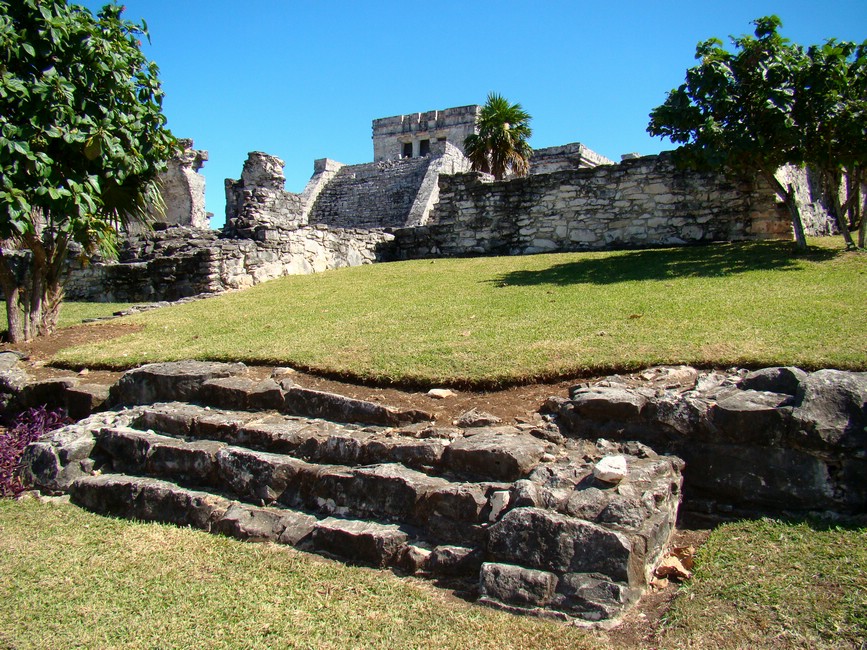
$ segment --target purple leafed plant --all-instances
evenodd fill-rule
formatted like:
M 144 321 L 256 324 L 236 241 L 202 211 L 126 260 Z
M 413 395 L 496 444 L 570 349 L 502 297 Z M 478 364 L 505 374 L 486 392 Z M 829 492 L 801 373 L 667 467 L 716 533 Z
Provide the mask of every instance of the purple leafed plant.
M 28 444 L 35 441 L 47 432 L 54 430 L 72 422 L 63 409 L 47 410 L 45 406 L 31 408 L 19 414 L 5 431 L 0 432 L 0 497 L 8 497 L 15 496 L 26 489 L 20 477 L 20 461 L 24 450 Z

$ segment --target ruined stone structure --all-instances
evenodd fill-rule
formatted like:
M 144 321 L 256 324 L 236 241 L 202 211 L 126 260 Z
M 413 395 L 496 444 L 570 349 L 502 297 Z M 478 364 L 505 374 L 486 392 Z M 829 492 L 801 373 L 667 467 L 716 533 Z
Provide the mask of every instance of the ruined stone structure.
M 313 175 L 302 194 L 284 190 L 283 160 L 261 152 L 250 153 L 239 180 L 226 180 L 226 225 L 220 233 L 161 227 L 156 233 L 137 233 L 127 243 L 119 264 L 95 263 L 75 271 L 66 293 L 73 299 L 156 300 L 238 288 L 287 274 L 306 273 L 372 262 L 427 257 L 484 254 L 521 254 L 689 244 L 791 236 L 788 216 L 769 187 L 732 181 L 719 174 L 690 172 L 676 169 L 667 155 L 639 157 L 630 154 L 618 165 L 577 143 L 537 150 L 532 157 L 529 177 L 497 182 L 471 170 L 462 150 L 463 140 L 473 129 L 478 105 L 378 119 L 373 122 L 374 162 L 348 166 L 327 158 L 315 161 Z M 190 195 L 196 193 L 195 171 L 207 155 L 190 149 L 175 171 L 177 185 Z M 810 202 L 808 233 L 825 232 L 822 208 Z M 808 178 L 790 169 L 793 182 L 809 197 Z M 190 208 L 190 218 L 170 222 L 196 227 L 195 207 Z
M 464 153 L 463 144 L 466 137 L 475 132 L 475 123 L 481 107 L 476 104 L 449 109 L 375 119 L 372 125 L 375 162 L 405 158 L 423 157 L 431 153 L 436 145 L 448 142 Z
M 667 155 L 629 159 L 617 165 L 564 169 L 496 183 L 476 173 L 445 176 L 440 179 L 440 200 L 427 227 L 396 230 L 395 253 L 403 259 L 471 254 L 502 255 L 657 246 L 784 237 L 791 231 L 769 188 L 735 183 L 718 174 L 689 172 L 676 169 Z
M 192 139 L 181 139 L 180 142 L 184 149 L 183 153 L 169 162 L 168 168 L 159 176 L 165 207 L 165 214 L 152 214 L 153 221 L 172 225 L 206 229 L 210 227 L 210 214 L 206 212 L 204 199 L 205 179 L 199 172 L 208 158 L 208 152 L 194 149 Z M 134 230 L 139 233 L 143 230 L 139 227 Z

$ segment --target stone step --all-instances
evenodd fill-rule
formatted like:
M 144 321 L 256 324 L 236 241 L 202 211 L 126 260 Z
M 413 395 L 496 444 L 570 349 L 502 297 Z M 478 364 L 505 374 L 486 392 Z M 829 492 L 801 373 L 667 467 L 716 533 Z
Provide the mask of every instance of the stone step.
M 428 531 L 432 537 L 453 541 L 481 539 L 486 516 L 492 509 L 491 500 L 498 485 L 453 482 L 440 477 L 434 477 L 395 463 L 387 463 L 356 467 L 311 463 L 289 455 L 268 453 L 212 441 L 189 441 L 125 427 L 104 427 L 95 434 L 95 451 L 113 471 L 167 478 L 200 487 L 212 487 L 235 495 L 242 500 L 259 504 L 278 503 L 331 515 L 375 518 L 409 523 Z
M 244 410 L 274 410 L 313 418 L 324 417 L 336 422 L 355 422 L 386 426 L 395 426 L 433 420 L 430 414 L 416 410 L 402 410 L 375 403 L 302 387 L 286 379 L 279 383 L 271 379 L 257 381 L 247 376 L 248 368 L 244 363 L 225 363 L 190 361 L 148 364 L 126 372 L 112 389 L 110 398 L 113 404 L 142 405 L 171 400 L 182 400 Z
M 366 520 L 331 517 L 320 518 L 314 514 L 279 506 L 259 507 L 230 499 L 218 494 L 187 488 L 166 480 L 117 474 L 78 477 L 70 486 L 69 492 L 74 503 L 98 513 L 146 521 L 154 521 L 192 527 L 245 540 L 280 543 L 295 546 L 302 549 L 379 567 L 399 567 L 414 573 L 453 575 L 477 572 L 481 562 L 481 549 L 446 545 L 435 546 L 418 537 L 418 531 L 409 527 Z
M 400 427 L 361 426 L 271 413 L 255 413 L 210 408 L 174 402 L 143 407 L 141 414 L 133 423 L 133 427 L 177 436 L 210 439 L 269 452 L 287 454 L 312 462 L 351 465 L 365 465 L 381 463 L 397 463 L 431 474 L 445 474 L 477 480 L 512 481 L 526 477 L 546 459 L 552 459 L 559 446 L 534 437 L 514 427 L 483 427 L 463 430 L 429 424 Z

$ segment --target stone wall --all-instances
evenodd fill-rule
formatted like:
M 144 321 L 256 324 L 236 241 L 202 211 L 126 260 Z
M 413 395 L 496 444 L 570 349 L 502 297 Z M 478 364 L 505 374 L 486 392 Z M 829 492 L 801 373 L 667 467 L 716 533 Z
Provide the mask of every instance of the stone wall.
M 303 226 L 295 229 L 278 230 L 259 227 L 254 234 L 260 239 L 240 239 L 223 237 L 215 231 L 185 227 L 172 227 L 133 237 L 126 244 L 118 263 L 92 262 L 84 266 L 77 263 L 66 286 L 66 296 L 73 300 L 112 302 L 142 302 L 179 299 L 200 294 L 247 288 L 264 281 L 288 275 L 306 274 L 376 261 L 380 255 L 379 249 L 391 241 L 393 236 L 381 230 L 334 229 L 321 226 Z
M 256 228 L 294 228 L 306 223 L 304 216 L 304 204 L 300 195 L 285 191 L 284 162 L 279 158 L 260 152 L 250 152 L 244 166 L 240 180 L 225 179 L 226 201 L 226 223 L 223 232 L 228 236 L 243 237 L 255 237 Z
M 165 207 L 164 214 L 153 210 L 150 216 L 154 222 L 172 225 L 189 226 L 197 228 L 209 228 L 211 214 L 206 212 L 205 199 L 205 177 L 198 173 L 208 159 L 208 151 L 193 149 L 193 139 L 180 139 L 179 141 L 184 148 L 183 153 L 169 161 L 167 169 L 159 175 L 159 180 Z M 126 227 L 132 233 L 140 233 L 146 231 L 146 226 L 134 223 Z
M 319 194 L 309 214 L 310 223 L 322 224 L 334 227 L 363 227 L 367 228 L 404 226 L 432 159 L 429 155 L 421 158 L 413 158 L 344 166 L 338 170 L 331 180 Z
M 569 399 L 553 398 L 546 403 L 564 434 L 585 438 L 603 437 L 613 441 L 637 440 L 659 451 L 676 455 L 686 462 L 684 477 L 684 505 L 694 524 L 718 518 L 772 514 L 802 517 L 809 514 L 859 516 L 867 514 L 867 460 L 864 456 L 867 432 L 867 374 L 826 369 L 810 373 L 794 367 L 767 368 L 751 372 L 700 372 L 687 367 L 649 369 L 637 376 L 614 376 L 571 388 Z
M 769 188 L 736 183 L 718 174 L 690 172 L 676 169 L 667 154 L 624 161 L 617 165 L 603 165 L 590 169 L 572 169 L 494 183 L 475 173 L 440 177 L 440 197 L 426 228 L 396 230 L 396 255 L 401 259 L 436 256 L 521 254 L 674 245 L 790 236 L 790 225 Z

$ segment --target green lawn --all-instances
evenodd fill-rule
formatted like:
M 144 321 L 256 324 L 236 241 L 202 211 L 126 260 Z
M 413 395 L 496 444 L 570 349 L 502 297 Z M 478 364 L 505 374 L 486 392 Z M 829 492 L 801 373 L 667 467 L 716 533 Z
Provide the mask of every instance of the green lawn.
M 421 260 L 342 269 L 314 275 L 285 277 L 242 292 L 128 317 L 125 322 L 143 324 L 144 330 L 110 341 L 62 351 L 54 361 L 70 366 L 124 368 L 147 362 L 190 358 L 280 364 L 370 381 L 411 384 L 493 385 L 633 369 L 655 364 L 683 363 L 706 366 L 795 364 L 805 368 L 867 369 L 867 347 L 862 344 L 867 325 L 867 254 L 843 251 L 841 239 L 814 240 L 811 253 L 794 257 L 790 242 L 763 242 L 666 249 L 488 258 Z
M 0 647 L 21 649 L 112 648 L 379 648 L 603 649 L 623 647 L 603 633 L 595 634 L 532 618 L 513 616 L 462 601 L 419 581 L 400 579 L 391 573 L 347 566 L 274 545 L 247 544 L 198 531 L 157 524 L 144 524 L 97 516 L 74 507 L 0 499 Z M 867 531 L 813 528 L 807 525 L 762 521 L 720 526 L 698 554 L 696 577 L 679 595 L 660 636 L 650 645 L 662 648 L 856 648 L 867 639 Z

